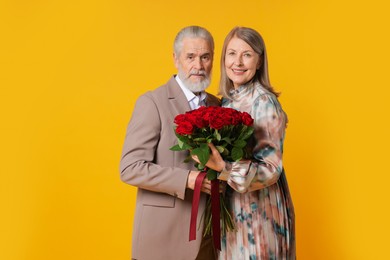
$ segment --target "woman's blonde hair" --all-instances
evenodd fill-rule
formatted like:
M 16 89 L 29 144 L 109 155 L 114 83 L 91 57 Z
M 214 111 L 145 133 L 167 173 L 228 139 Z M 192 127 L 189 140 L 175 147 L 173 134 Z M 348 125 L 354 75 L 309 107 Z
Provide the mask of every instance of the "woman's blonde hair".
M 256 72 L 253 78 L 247 83 L 248 87 L 253 87 L 254 83 L 258 82 L 266 89 L 277 96 L 279 95 L 273 88 L 270 83 L 268 70 L 268 66 L 267 55 L 264 41 L 261 35 L 255 30 L 250 28 L 244 27 L 234 27 L 229 33 L 226 37 L 223 46 L 221 57 L 221 74 L 219 90 L 220 94 L 225 98 L 232 99 L 230 92 L 234 87 L 232 80 L 229 79 L 226 72 L 225 63 L 226 50 L 228 45 L 232 38 L 236 37 L 244 41 L 260 56 L 260 60 L 261 64 L 259 69 Z

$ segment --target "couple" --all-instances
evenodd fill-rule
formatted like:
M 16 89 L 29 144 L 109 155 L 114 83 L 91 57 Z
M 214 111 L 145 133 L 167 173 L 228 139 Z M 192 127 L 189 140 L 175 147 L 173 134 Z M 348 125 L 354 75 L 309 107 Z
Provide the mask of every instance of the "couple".
M 216 151 L 206 166 L 220 172 L 219 179 L 226 182 L 229 187 L 226 194 L 236 228 L 235 232 L 229 232 L 222 238 L 221 251 L 214 250 L 211 237 L 203 236 L 203 222 L 199 221 L 195 241 L 189 241 L 189 232 L 193 190 L 199 171 L 190 163 L 183 163 L 188 154 L 186 151 L 174 152 L 168 149 L 176 143 L 176 137 L 173 130 L 175 116 L 202 106 L 220 106 L 220 100 L 204 91 L 209 85 L 213 62 L 214 46 L 213 36 L 205 29 L 197 26 L 189 26 L 181 30 L 175 37 L 173 59 L 179 74 L 174 76 L 164 85 L 139 97 L 137 101 L 128 127 L 120 165 L 122 182 L 138 187 L 133 233 L 132 258 L 142 260 L 233 259 L 295 259 L 294 212 L 282 164 L 283 144 L 287 118 L 277 99 L 278 93 L 271 87 L 268 76 L 267 56 L 263 40 L 258 32 L 250 28 L 236 27 L 226 36 L 222 50 L 220 92 L 223 96 L 222 106 L 248 112 L 254 119 L 254 141 L 251 145 L 252 161 L 224 162 Z M 202 220 L 201 216 L 206 206 L 206 199 L 210 191 L 210 181 L 205 178 L 201 187 L 202 191 L 197 220 Z

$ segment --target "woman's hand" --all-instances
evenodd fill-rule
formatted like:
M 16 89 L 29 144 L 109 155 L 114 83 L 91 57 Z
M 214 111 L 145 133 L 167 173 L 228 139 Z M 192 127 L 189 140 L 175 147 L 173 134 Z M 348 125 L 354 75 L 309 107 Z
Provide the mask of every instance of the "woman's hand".
M 205 166 L 214 170 L 218 172 L 220 172 L 224 169 L 225 165 L 225 163 L 221 156 L 219 152 L 216 148 L 212 143 L 209 143 L 208 146 L 210 147 L 211 151 L 210 157 L 208 161 Z M 192 157 L 196 162 L 200 163 L 197 156 L 192 156 Z

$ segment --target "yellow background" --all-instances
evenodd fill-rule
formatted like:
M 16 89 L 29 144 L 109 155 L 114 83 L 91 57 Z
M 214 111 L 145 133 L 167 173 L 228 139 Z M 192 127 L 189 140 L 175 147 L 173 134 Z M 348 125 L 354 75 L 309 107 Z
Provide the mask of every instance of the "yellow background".
M 136 98 L 142 93 L 166 82 L 175 71 L 172 59 L 172 44 L 175 34 L 184 26 L 195 24 L 208 28 L 215 37 L 216 51 L 211 92 L 216 94 L 219 75 L 219 58 L 224 36 L 236 25 L 254 27 L 264 36 L 268 50 L 271 82 L 282 95 L 280 99 L 289 117 L 285 150 L 285 166 L 296 212 L 298 259 L 389 259 L 389 171 L 387 163 L 389 142 L 387 122 L 389 118 L 389 6 L 388 1 L 324 0 L 171 1 L 110 0 L 62 1 L 0 0 L 0 109 L 1 117 L 0 148 L 0 260 L 84 259 L 129 260 L 136 189 L 120 182 L 118 167 L 125 132 Z

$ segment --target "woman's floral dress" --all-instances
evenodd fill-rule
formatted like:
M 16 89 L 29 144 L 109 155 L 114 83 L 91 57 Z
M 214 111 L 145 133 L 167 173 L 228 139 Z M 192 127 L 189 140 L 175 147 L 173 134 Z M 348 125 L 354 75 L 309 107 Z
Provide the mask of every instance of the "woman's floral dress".
M 233 90 L 233 101 L 225 99 L 222 105 L 228 107 L 247 112 L 254 118 L 254 141 L 250 149 L 253 158 L 247 161 L 233 162 L 229 170 L 220 175 L 219 179 L 227 181 L 229 186 L 226 196 L 237 231 L 229 232 L 222 238 L 222 249 L 219 255 L 219 259 L 233 260 L 248 259 L 252 260 L 257 259 L 295 259 L 295 230 L 294 226 L 295 220 L 294 211 L 282 162 L 283 146 L 287 117 L 275 96 L 257 83 L 253 88 L 242 86 L 237 90 Z

